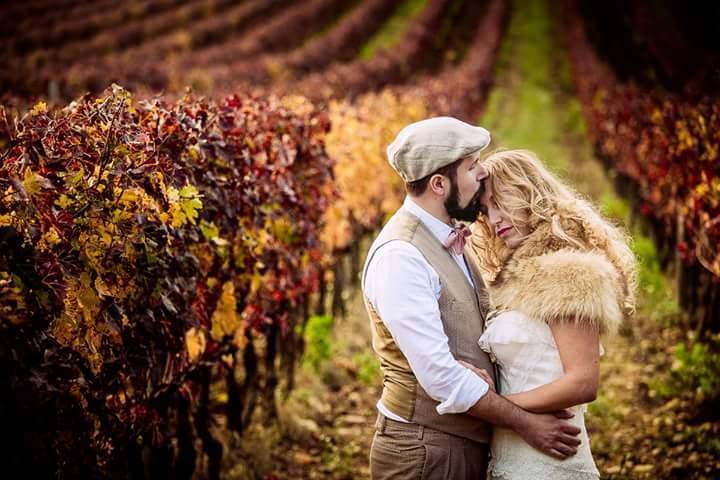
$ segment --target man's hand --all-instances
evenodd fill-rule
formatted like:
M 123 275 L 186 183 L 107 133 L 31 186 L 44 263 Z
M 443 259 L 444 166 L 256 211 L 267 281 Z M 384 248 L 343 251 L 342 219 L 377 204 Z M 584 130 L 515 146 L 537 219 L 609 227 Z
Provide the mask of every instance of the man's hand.
M 526 428 L 515 430 L 520 435 L 531 445 L 546 454 L 561 460 L 577 454 L 577 448 L 581 443 L 578 437 L 580 429 L 564 421 L 574 416 L 571 412 L 564 410 L 550 414 L 532 414 L 528 416 Z
M 461 360 L 458 360 L 458 364 L 459 363 L 472 371 L 477 375 L 483 379 L 489 386 L 491 391 L 496 391 L 494 382 L 491 375 L 484 369 L 479 368 L 471 364 Z

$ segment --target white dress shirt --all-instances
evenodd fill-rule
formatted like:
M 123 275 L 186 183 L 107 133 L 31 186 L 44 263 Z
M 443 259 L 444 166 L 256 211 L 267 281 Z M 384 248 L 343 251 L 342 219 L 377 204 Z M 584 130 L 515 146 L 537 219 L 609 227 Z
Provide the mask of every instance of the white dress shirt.
M 468 369 L 457 362 L 449 350 L 448 339 L 442 325 L 439 306 L 441 288 L 438 274 L 416 247 L 406 241 L 394 240 L 379 247 L 373 244 L 368 255 L 369 263 L 365 265 L 364 293 L 388 329 L 396 343 L 407 359 L 419 383 L 429 396 L 440 403 L 436 408 L 438 414 L 464 413 L 486 394 L 489 387 L 487 383 Z M 442 244 L 451 232 L 451 226 L 436 218 L 406 196 L 401 208 L 418 217 L 438 239 Z M 462 255 L 456 255 L 451 252 L 470 284 L 474 285 L 468 268 Z M 392 412 L 379 400 L 377 404 L 379 411 L 389 418 L 405 422 L 403 418 Z

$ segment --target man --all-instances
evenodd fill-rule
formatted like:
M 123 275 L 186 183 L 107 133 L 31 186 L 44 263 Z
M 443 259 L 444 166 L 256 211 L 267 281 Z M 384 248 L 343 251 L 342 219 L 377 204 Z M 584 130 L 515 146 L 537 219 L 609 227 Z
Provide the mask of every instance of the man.
M 407 196 L 403 205 L 387 223 L 369 250 L 362 277 L 362 289 L 371 324 L 374 350 L 379 357 L 384 378 L 382 395 L 377 404 L 379 414 L 370 455 L 372 479 L 485 479 L 492 424 L 512 429 L 533 446 L 558 459 L 576 454 L 578 429 L 562 420 L 571 414 L 539 415 L 524 411 L 494 392 L 493 364 L 476 343 L 483 331 L 488 304 L 486 290 L 478 269 L 464 252 L 464 241 L 469 232 L 466 226 L 452 221 L 475 221 L 479 213 L 484 180 L 488 175 L 479 160 L 479 154 L 490 142 L 488 130 L 448 117 L 437 117 L 414 123 L 404 128 L 387 149 L 389 162 L 406 184 Z

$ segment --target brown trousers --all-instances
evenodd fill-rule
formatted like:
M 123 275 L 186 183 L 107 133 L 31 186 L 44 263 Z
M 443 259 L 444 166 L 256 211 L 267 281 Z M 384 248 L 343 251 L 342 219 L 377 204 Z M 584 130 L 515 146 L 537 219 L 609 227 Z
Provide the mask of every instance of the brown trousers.
M 376 430 L 370 452 L 370 470 L 372 480 L 438 480 L 445 479 L 458 480 L 485 480 L 490 446 L 416 424 L 398 422 L 379 414 L 376 424 Z

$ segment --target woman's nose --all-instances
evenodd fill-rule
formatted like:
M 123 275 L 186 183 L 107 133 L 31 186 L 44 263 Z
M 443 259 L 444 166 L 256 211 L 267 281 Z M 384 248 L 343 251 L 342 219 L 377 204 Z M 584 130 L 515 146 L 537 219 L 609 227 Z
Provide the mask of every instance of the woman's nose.
M 488 217 L 490 221 L 491 224 L 495 226 L 499 225 L 501 221 L 501 218 L 498 211 L 494 208 L 490 208 L 488 211 Z

